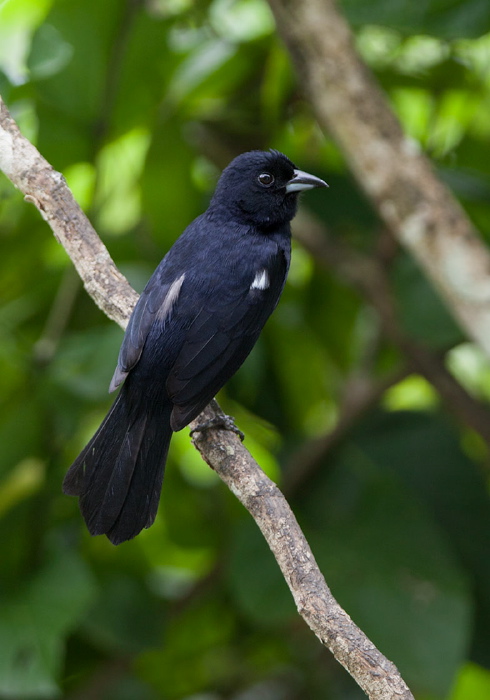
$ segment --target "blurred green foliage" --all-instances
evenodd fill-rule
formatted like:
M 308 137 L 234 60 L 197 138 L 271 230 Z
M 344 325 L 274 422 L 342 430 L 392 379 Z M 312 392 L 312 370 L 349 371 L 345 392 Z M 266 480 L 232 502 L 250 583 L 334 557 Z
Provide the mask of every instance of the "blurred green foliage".
M 174 437 L 157 523 L 134 540 L 115 549 L 106 539 L 87 536 L 74 500 L 60 494 L 63 474 L 111 405 L 106 393 L 122 334 L 86 297 L 67 257 L 33 207 L 2 177 L 0 181 L 0 542 L 0 698 L 97 698 L 102 700 L 351 699 L 364 696 L 300 620 L 273 558 L 250 517 L 193 450 L 186 430 Z M 429 376 L 414 375 L 408 348 L 387 336 L 372 305 L 332 267 L 296 243 L 292 268 L 283 299 L 246 364 L 219 397 L 246 434 L 246 444 L 269 475 L 284 486 L 336 598 L 399 669 L 421 700 L 479 700 L 490 696 L 490 506 L 488 490 L 488 444 L 461 419 L 457 399 L 438 395 Z M 462 335 L 415 264 L 390 241 L 354 183 L 334 142 L 320 132 L 309 105 L 304 101 L 265 0 L 10 0 L 0 5 L 0 91 L 23 131 L 67 180 L 124 273 L 138 290 L 183 228 L 205 208 L 218 173 L 231 157 L 248 148 L 275 147 L 331 184 L 329 192 L 310 192 L 304 203 L 347 250 L 383 261 L 403 337 L 422 345 L 474 397 L 474 410 L 486 415 L 490 386 L 489 361 Z M 378 77 L 407 132 L 420 143 L 486 238 L 490 237 L 490 6 L 486 0 L 373 1 L 343 0 L 342 6 L 355 29 L 359 51 Z M 334 428 L 337 439 L 312 461 L 316 441 Z M 362 408 L 360 388 L 374 396 Z

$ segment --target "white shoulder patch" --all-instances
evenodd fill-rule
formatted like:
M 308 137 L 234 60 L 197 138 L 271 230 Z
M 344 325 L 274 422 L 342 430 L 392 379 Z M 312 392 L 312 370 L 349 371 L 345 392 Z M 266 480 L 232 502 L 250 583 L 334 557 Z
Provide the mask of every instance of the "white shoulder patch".
M 172 283 L 162 304 L 157 312 L 157 316 L 158 320 L 163 321 L 168 317 L 179 295 L 185 277 L 185 273 L 177 279 Z
M 268 288 L 270 284 L 269 276 L 266 269 L 262 269 L 257 272 L 253 281 L 250 287 L 250 290 L 256 289 L 260 290 L 264 290 Z

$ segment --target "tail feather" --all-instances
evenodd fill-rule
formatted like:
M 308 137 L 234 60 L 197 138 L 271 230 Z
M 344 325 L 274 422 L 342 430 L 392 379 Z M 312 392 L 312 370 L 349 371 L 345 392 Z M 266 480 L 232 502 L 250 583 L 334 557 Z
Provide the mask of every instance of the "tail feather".
M 149 411 L 147 406 L 128 401 L 124 385 L 109 413 L 92 439 L 70 468 L 63 483 L 63 489 L 66 494 L 80 496 L 80 510 L 92 535 L 105 534 L 115 544 L 135 537 L 142 529 L 151 525 L 156 517 L 162 484 L 165 464 L 172 432 L 170 425 L 171 404 L 164 403 L 156 408 L 154 403 Z
M 108 457 L 112 457 L 108 439 L 111 435 L 111 431 L 106 429 L 109 425 L 113 425 L 124 418 L 126 410 L 123 410 L 122 401 L 122 391 L 116 399 L 101 425 L 95 434 L 73 463 L 65 476 L 63 483 L 63 494 L 74 496 L 79 496 L 88 489 L 95 476 L 98 476 L 105 465 L 101 464 L 98 471 L 85 468 L 96 458 L 96 452 L 104 452 Z M 105 466 L 109 468 L 112 463 L 109 459 Z M 113 451 L 117 446 L 117 442 L 114 440 Z M 102 440 L 105 443 L 103 448 L 101 444 Z
M 150 527 L 155 519 L 158 508 L 163 478 L 163 473 L 172 432 L 169 426 L 171 407 L 165 417 L 169 436 L 167 441 L 160 439 L 163 428 L 160 422 L 153 422 L 147 426 L 137 459 L 131 483 L 131 487 L 128 491 L 122 508 L 119 515 L 110 529 L 106 533 L 111 542 L 118 544 L 134 537 L 144 528 Z M 159 468 L 154 468 L 159 464 Z
M 109 464 L 105 474 L 95 472 L 91 485 L 80 497 L 80 508 L 89 530 L 92 535 L 104 534 L 110 530 L 119 516 L 132 484 L 138 456 L 147 424 L 147 415 L 143 414 L 128 428 L 120 444 L 117 457 L 113 463 Z M 108 455 L 104 460 L 108 460 Z

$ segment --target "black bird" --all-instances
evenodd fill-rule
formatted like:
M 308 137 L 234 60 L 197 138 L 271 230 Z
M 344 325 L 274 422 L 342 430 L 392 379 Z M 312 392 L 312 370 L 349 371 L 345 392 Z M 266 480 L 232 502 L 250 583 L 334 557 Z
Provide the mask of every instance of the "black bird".
M 328 185 L 320 179 L 297 169 L 287 157 L 276 151 L 252 151 L 236 157 L 222 173 L 207 211 L 193 221 L 175 243 L 156 269 L 137 302 L 126 329 L 110 391 L 124 383 L 108 414 L 94 436 L 69 469 L 63 484 L 64 494 L 79 496 L 81 512 L 92 535 L 105 534 L 114 545 L 130 539 L 155 521 L 169 444 L 174 431 L 181 430 L 198 415 L 242 364 L 252 349 L 266 321 L 276 306 L 284 286 L 290 262 L 290 222 L 296 213 L 298 196 L 301 191 Z

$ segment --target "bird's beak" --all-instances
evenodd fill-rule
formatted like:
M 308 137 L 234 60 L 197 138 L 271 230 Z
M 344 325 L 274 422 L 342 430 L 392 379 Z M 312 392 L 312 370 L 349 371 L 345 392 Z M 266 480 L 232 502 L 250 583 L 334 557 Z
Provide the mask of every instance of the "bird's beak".
M 319 178 L 303 171 L 296 169 L 295 168 L 293 177 L 286 185 L 286 193 L 298 192 L 311 189 L 318 187 L 328 187 L 328 184 Z

